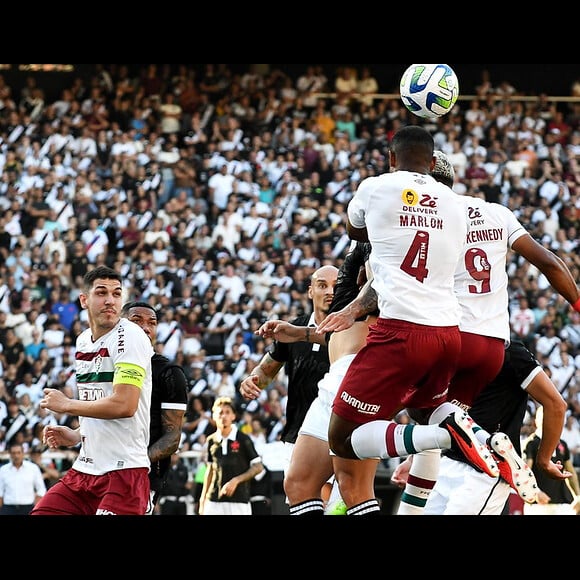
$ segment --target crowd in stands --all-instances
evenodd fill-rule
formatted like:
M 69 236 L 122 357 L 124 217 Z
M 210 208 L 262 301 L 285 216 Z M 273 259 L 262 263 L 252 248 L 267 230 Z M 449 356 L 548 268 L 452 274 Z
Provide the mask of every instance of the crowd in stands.
M 191 390 L 181 449 L 199 449 L 213 428 L 209 409 L 216 396 L 231 396 L 239 403 L 241 425 L 260 444 L 277 442 L 284 423 L 286 384 L 283 370 L 259 401 L 248 404 L 239 397 L 238 386 L 270 345 L 253 332 L 270 317 L 291 319 L 311 308 L 306 292 L 311 273 L 325 263 L 339 266 L 350 243 L 345 228 L 345 209 L 362 178 L 388 171 L 387 151 L 392 134 L 407 123 L 424 123 L 434 135 L 437 148 L 447 153 L 456 170 L 455 192 L 477 194 L 510 207 L 533 236 L 565 260 L 576 279 L 580 281 L 580 103 L 559 103 L 542 96 L 530 101 L 517 100 L 518 88 L 483 77 L 472 101 L 459 101 L 452 113 L 434 122 L 413 117 L 398 98 L 376 98 L 378 84 L 371 67 L 338 66 L 336 77 L 326 76 L 322 65 L 309 65 L 294 79 L 278 69 L 259 69 L 249 64 L 246 73 L 234 73 L 224 64 L 206 64 L 201 71 L 182 65 L 147 65 L 133 75 L 129 65 L 94 65 L 93 75 L 69 77 L 58 98 L 50 101 L 32 74 L 18 92 L 0 77 L 0 452 L 14 439 L 22 440 L 28 450 L 40 445 L 42 427 L 51 421 L 74 426 L 77 418 L 48 413 L 37 406 L 46 385 L 75 396 L 74 339 L 88 324 L 77 300 L 83 274 L 95 265 L 108 264 L 123 273 L 127 300 L 147 300 L 160 311 L 157 350 L 184 366 Z M 513 256 L 509 259 L 511 328 L 537 356 L 569 403 L 570 425 L 580 433 L 580 318 L 530 264 Z

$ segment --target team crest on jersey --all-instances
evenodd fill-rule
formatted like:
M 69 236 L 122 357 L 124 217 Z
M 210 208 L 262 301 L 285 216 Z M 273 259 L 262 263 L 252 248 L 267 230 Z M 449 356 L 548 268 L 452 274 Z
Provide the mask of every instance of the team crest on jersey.
M 419 198 L 418 194 L 413 190 L 407 189 L 403 191 L 402 198 L 403 203 L 407 206 L 416 206 L 418 202 Z

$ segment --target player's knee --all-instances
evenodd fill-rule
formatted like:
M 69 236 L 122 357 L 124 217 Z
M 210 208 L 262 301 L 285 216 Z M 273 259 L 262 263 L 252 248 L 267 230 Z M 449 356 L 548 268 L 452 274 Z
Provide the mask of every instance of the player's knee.
M 350 443 L 350 436 L 349 436 L 345 438 L 329 438 L 329 446 L 332 452 L 339 457 L 343 458 L 354 459 L 358 459 L 354 452 Z
M 297 488 L 296 482 L 291 476 L 285 475 L 283 482 L 283 487 L 285 495 L 290 499 L 294 497 L 296 493 L 296 486 Z
M 287 474 L 283 482 L 284 491 L 289 501 L 290 505 L 294 505 L 300 502 L 320 495 L 321 486 L 321 482 L 311 482 L 309 478 L 305 477 L 305 478 L 296 477 Z
M 333 414 L 330 422 L 328 436 L 328 440 L 330 451 L 339 457 L 345 458 L 356 459 L 357 457 L 354 452 L 350 441 L 350 437 L 353 429 L 348 426 L 339 418 Z

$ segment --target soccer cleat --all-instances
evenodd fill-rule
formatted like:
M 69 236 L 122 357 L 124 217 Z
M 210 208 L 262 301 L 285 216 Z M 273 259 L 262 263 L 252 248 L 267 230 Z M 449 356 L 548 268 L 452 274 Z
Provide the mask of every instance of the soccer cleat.
M 516 452 L 510 438 L 504 433 L 499 432 L 492 435 L 489 440 L 489 445 L 496 459 L 501 477 L 518 493 L 522 500 L 528 503 L 535 503 L 538 491 L 538 487 L 534 474 L 530 468 Z
M 457 450 L 464 456 L 468 463 L 478 470 L 483 472 L 494 478 L 499 476 L 500 472 L 497 463 L 488 447 L 478 441 L 473 430 L 474 421 L 468 414 L 461 410 L 457 410 L 441 422 L 439 426 L 446 429 L 450 434 L 453 448 Z

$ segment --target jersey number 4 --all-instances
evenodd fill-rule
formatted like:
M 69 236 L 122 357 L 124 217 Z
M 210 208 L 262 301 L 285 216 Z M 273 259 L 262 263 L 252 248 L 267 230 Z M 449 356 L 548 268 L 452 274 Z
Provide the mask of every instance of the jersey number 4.
M 428 232 L 418 231 L 415 236 L 407 253 L 400 267 L 402 271 L 414 278 L 422 284 L 430 273 L 426 265 L 429 247 L 429 236 Z

